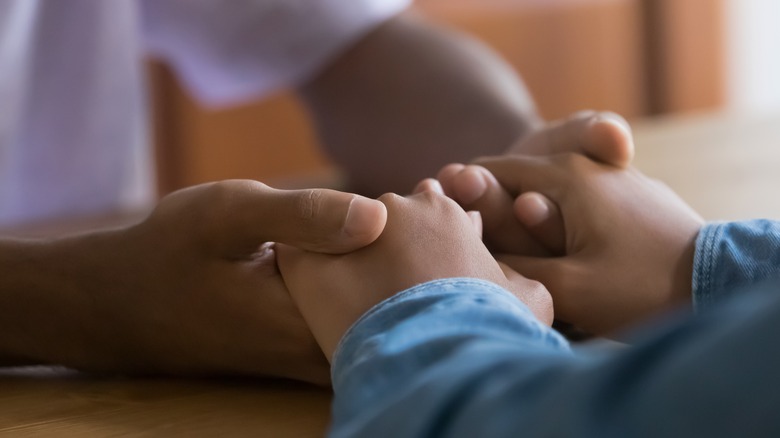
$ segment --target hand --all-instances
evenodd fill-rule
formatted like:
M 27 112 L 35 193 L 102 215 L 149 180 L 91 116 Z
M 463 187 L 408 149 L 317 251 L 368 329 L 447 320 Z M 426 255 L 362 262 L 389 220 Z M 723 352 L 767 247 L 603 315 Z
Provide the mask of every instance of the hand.
M 541 256 L 557 254 L 561 249 L 559 245 L 545 245 L 534 238 L 543 235 L 547 242 L 563 236 L 564 231 L 559 221 L 548 220 L 534 222 L 534 218 L 545 214 L 548 207 L 544 202 L 529 203 L 529 207 L 523 212 L 528 221 L 520 223 L 512 213 L 514 200 L 500 185 L 490 172 L 476 165 L 451 164 L 443 168 L 437 176 L 446 194 L 456 200 L 467 210 L 476 210 L 483 213 L 485 242 L 492 251 Z M 568 152 L 580 153 L 601 162 L 623 168 L 629 165 L 634 154 L 634 146 L 629 125 L 622 117 L 608 112 L 580 111 L 566 119 L 552 122 L 515 145 L 506 153 L 512 155 L 516 154 L 546 156 Z M 530 223 L 533 230 L 526 230 Z
M 585 110 L 574 113 L 566 118 L 550 122 L 527 137 L 519 141 L 506 152 L 507 155 L 521 155 L 546 156 L 564 153 L 578 153 L 599 162 L 623 168 L 627 167 L 632 161 L 635 149 L 630 126 L 624 118 L 617 114 L 610 112 L 599 112 L 591 110 Z
M 551 157 L 498 157 L 484 159 L 478 162 L 494 175 L 511 197 L 520 195 L 515 203 L 515 217 L 527 222 L 530 216 L 537 226 L 551 220 L 563 226 L 565 233 L 563 239 L 550 238 L 552 234 L 539 233 L 536 237 L 550 246 L 553 253 L 563 249 L 563 257 L 543 258 L 504 254 L 497 257 L 522 274 L 546 284 L 553 296 L 557 317 L 596 334 L 607 334 L 681 303 L 690 303 L 692 269 L 695 239 L 704 221 L 664 184 L 650 179 L 634 169 L 621 169 L 597 163 L 576 153 Z M 529 206 L 542 216 L 527 215 Z M 533 232 L 535 228 L 530 223 L 527 228 Z
M 326 190 L 281 191 L 256 182 L 235 180 L 197 186 L 166 196 L 147 220 L 127 229 L 66 239 L 57 245 L 64 271 L 84 276 L 78 289 L 86 295 L 91 314 L 81 322 L 87 329 L 83 347 L 74 349 L 85 354 L 63 358 L 60 363 L 93 371 L 190 375 L 225 374 L 287 377 L 318 383 L 328 383 L 328 365 L 290 297 L 277 269 L 274 252 L 263 242 L 276 241 L 319 252 L 344 253 L 371 243 L 382 231 L 386 217 L 384 204 L 354 195 Z
M 388 218 L 384 232 L 373 244 L 363 249 L 341 256 L 316 254 L 281 245 L 277 248 L 279 267 L 292 296 L 327 357 L 331 358 L 337 344 L 345 332 L 356 320 L 373 306 L 387 298 L 414 285 L 436 279 L 455 277 L 472 277 L 492 281 L 508 289 L 529 306 L 536 316 L 547 325 L 552 321 L 552 304 L 548 293 L 539 283 L 528 280 L 509 270 L 504 271 L 484 246 L 469 216 L 453 201 L 430 189 L 407 198 L 389 194 L 378 198 L 387 206 Z

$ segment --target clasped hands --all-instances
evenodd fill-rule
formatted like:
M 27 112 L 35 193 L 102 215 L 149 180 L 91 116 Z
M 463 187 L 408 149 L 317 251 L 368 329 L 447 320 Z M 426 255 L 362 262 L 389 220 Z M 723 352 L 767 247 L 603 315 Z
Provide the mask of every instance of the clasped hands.
M 129 228 L 64 239 L 46 249 L 43 259 L 53 260 L 64 303 L 57 320 L 47 320 L 40 330 L 53 333 L 51 345 L 37 359 L 92 371 L 140 374 L 277 376 L 322 384 L 329 382 L 328 362 L 341 336 L 362 314 L 387 297 L 421 282 L 446 277 L 473 277 L 493 281 L 515 294 L 546 324 L 556 317 L 598 334 L 607 334 L 667 307 L 689 300 L 694 240 L 703 221 L 668 189 L 627 167 L 634 151 L 628 125 L 611 115 L 582 113 L 538 131 L 513 148 L 522 153 L 483 159 L 472 165 L 447 165 L 434 180 L 423 181 L 412 196 L 385 195 L 376 200 L 329 190 L 281 191 L 253 181 L 227 181 L 193 187 L 168 195 L 145 221 Z
M 421 182 L 410 197 L 387 195 L 379 198 L 388 209 L 386 229 L 371 246 L 340 256 L 317 254 L 279 244 L 278 265 L 293 298 L 326 356 L 330 359 L 342 335 L 362 314 L 384 299 L 423 281 L 451 277 L 473 277 L 488 280 L 505 287 L 527 305 L 539 320 L 549 325 L 555 317 L 596 334 L 609 335 L 662 311 L 690 301 L 694 245 L 703 220 L 664 185 L 629 167 L 634 148 L 628 124 L 612 114 L 582 113 L 534 134 L 516 147 L 520 153 L 480 159 L 471 165 L 453 164 L 442 169 L 436 178 Z

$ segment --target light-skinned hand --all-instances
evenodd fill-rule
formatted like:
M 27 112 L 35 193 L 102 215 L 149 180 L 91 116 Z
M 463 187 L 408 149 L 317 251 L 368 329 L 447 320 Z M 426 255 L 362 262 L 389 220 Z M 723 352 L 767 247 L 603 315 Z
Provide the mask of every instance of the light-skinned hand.
M 388 208 L 387 224 L 382 234 L 374 243 L 363 249 L 344 255 L 330 255 L 313 253 L 282 245 L 277 247 L 279 267 L 292 296 L 327 357 L 331 358 L 336 345 L 349 327 L 370 308 L 387 298 L 414 285 L 437 279 L 456 277 L 472 277 L 491 281 L 508 289 L 527 305 L 542 322 L 549 324 L 552 320 L 552 303 L 548 292 L 537 282 L 529 280 L 502 266 L 494 259 L 482 242 L 474 220 L 453 201 L 438 192 L 433 182 L 427 181 L 418 186 L 417 194 L 404 198 L 390 193 L 379 198 Z

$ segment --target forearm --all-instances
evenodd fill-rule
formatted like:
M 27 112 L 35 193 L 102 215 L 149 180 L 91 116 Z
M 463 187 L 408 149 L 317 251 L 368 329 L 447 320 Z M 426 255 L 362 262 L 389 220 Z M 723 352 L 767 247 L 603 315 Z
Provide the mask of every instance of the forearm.
M 347 173 L 355 190 L 374 195 L 388 191 L 407 192 L 422 178 L 433 175 L 444 163 L 469 161 L 477 156 L 501 153 L 540 122 L 531 98 L 514 71 L 484 45 L 460 33 L 435 25 L 412 13 L 406 13 L 388 21 L 341 56 L 327 69 L 299 90 L 312 116 L 321 140 L 328 152 Z
M 99 317 L 95 312 L 93 299 L 84 285 L 98 278 L 96 250 L 105 245 L 103 235 L 97 234 L 57 240 L 0 240 L 0 366 L 32 364 L 60 364 L 78 367 L 88 367 L 93 358 L 96 340 L 106 332 L 94 324 Z
M 731 436 L 743 434 L 748 426 L 762 431 L 779 430 L 780 421 L 766 409 L 780 402 L 778 395 L 780 351 L 772 340 L 780 323 L 780 298 L 771 295 L 663 328 L 633 348 L 596 355 L 593 350 L 573 355 L 559 337 L 533 320 L 526 308 L 495 287 L 463 282 L 448 289 L 432 282 L 385 301 L 359 320 L 345 336 L 335 356 L 333 373 L 334 399 L 332 436 L 519 436 Z

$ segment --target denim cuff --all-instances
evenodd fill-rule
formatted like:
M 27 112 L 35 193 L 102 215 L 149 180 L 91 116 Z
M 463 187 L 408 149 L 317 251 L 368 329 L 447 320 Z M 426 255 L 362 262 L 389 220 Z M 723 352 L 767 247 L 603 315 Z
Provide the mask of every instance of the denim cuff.
M 534 321 L 538 326 L 539 331 L 545 331 L 545 328 L 526 305 L 516 297 L 505 289 L 491 282 L 473 278 L 448 278 L 430 281 L 414 286 L 395 295 L 375 305 L 355 322 L 345 333 L 334 351 L 331 371 L 334 382 L 343 360 L 348 360 L 356 346 L 360 345 L 363 340 L 375 335 L 377 331 L 384 330 L 403 319 L 411 316 L 402 304 L 426 295 L 431 296 L 442 294 L 468 294 L 467 290 L 478 291 L 478 295 L 488 294 L 505 308 L 510 308 L 524 320 Z M 419 310 L 426 310 L 428 306 L 421 306 Z M 382 319 L 385 323 L 376 323 Z
M 713 306 L 718 300 L 716 294 L 714 267 L 720 254 L 720 244 L 726 224 L 725 222 L 715 222 L 704 225 L 697 236 L 693 268 L 692 289 L 692 305 L 694 312 L 698 314 L 705 309 Z
M 763 219 L 756 219 L 746 221 L 713 223 L 705 225 L 697 238 L 692 287 L 693 308 L 695 312 L 699 313 L 738 295 L 749 293 L 757 285 L 780 276 L 780 222 Z

